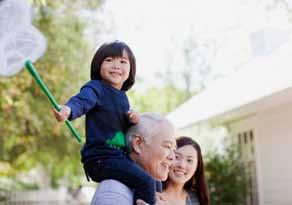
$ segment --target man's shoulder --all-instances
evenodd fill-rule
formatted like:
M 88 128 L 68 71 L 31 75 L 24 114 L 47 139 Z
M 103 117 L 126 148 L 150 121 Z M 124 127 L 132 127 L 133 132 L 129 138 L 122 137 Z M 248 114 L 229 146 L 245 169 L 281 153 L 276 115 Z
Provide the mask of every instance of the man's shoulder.
M 95 205 L 102 204 L 106 205 L 113 204 L 120 205 L 118 204 L 125 205 L 132 205 L 133 203 L 133 192 L 125 185 L 120 182 L 115 180 L 110 179 L 108 180 L 104 180 L 100 182 L 98 186 L 91 202 L 91 205 Z

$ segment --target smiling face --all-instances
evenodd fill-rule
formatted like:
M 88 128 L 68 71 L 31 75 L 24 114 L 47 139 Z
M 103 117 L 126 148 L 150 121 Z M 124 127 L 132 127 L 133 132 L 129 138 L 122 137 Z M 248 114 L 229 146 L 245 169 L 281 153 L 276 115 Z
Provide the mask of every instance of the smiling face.
M 140 147 L 140 154 L 138 160 L 137 158 L 137 163 L 147 172 L 153 177 L 157 180 L 166 180 L 168 175 L 169 169 L 174 159 L 174 151 L 176 144 L 175 139 L 175 135 L 173 127 L 167 122 L 163 122 L 154 129 L 158 130 L 151 138 L 150 142 L 143 142 Z
M 130 71 L 130 63 L 129 58 L 125 50 L 124 50 L 122 56 L 112 57 L 106 57 L 103 61 L 100 68 L 100 75 L 102 80 L 113 87 L 120 90 L 122 87 L 124 82 L 128 79 Z
M 194 175 L 197 168 L 198 161 L 197 152 L 193 146 L 191 145 L 186 145 L 179 148 L 175 151 L 175 159 L 170 169 L 169 176 L 169 180 L 170 180 L 174 183 L 181 184 L 185 184 Z

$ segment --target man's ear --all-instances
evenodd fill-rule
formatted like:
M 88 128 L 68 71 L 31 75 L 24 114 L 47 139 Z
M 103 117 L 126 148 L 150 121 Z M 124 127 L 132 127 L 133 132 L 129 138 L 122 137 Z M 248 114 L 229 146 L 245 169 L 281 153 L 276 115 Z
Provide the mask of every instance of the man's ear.
M 143 137 L 141 135 L 135 134 L 132 141 L 132 147 L 134 152 L 138 154 L 142 153 L 141 152 L 141 146 L 143 145 L 144 141 Z

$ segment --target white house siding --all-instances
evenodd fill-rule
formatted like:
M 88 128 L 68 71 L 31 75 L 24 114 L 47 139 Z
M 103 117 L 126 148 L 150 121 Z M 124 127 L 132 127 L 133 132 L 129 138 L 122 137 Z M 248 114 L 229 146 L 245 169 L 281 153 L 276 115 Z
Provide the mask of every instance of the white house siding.
M 260 205 L 292 205 L 292 124 L 292 103 L 290 104 L 286 104 L 263 111 L 245 119 L 241 119 L 240 121 L 234 122 L 228 125 L 234 137 L 239 133 L 247 131 L 251 129 L 253 130 L 255 139 L 255 145 L 257 177 L 257 183 L 259 195 L 258 194 Z
M 258 163 L 260 164 L 261 170 L 260 172 L 262 180 L 262 194 L 263 205 L 292 205 L 292 162 L 291 158 L 292 154 L 292 104 L 286 104 L 270 110 L 258 114 L 257 127 L 257 134 L 259 150 L 260 150 Z

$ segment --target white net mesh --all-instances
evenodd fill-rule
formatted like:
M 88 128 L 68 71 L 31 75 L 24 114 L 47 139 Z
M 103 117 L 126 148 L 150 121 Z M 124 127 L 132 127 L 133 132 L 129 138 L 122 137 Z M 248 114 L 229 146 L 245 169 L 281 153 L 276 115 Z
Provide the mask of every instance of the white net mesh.
M 24 4 L 25 0 L 5 0 L 0 2 L 0 68 L 0 75 L 5 76 L 10 76 L 15 74 L 19 72 L 23 67 L 25 61 L 29 59 L 33 62 L 43 55 L 46 49 L 46 41 L 42 34 L 34 27 L 31 25 L 30 10 L 30 5 Z M 1 15 L 3 11 L 4 15 Z
M 0 38 L 6 35 L 8 32 L 15 31 L 30 24 L 31 24 L 31 10 L 30 6 L 26 0 L 3 0 L 1 1 L 0 2 Z
M 37 60 L 38 58 L 42 56 L 45 51 L 46 47 L 46 41 L 44 37 L 32 26 L 27 26 L 24 30 L 12 33 L 8 37 L 8 35 L 1 39 L 0 44 L 0 75 L 6 76 L 10 76 L 16 74 L 23 68 L 25 60 L 29 59 L 33 62 Z

